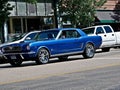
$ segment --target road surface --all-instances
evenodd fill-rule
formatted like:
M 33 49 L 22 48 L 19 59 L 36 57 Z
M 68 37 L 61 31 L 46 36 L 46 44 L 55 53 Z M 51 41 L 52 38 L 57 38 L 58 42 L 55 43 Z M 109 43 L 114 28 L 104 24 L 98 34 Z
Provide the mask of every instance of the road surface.
M 50 60 L 52 61 L 48 64 L 44 65 L 36 65 L 35 62 L 24 62 L 21 67 L 11 67 L 10 64 L 1 64 L 0 67 L 0 90 L 120 90 L 120 49 L 113 49 L 109 52 L 102 52 L 98 51 L 94 57 L 95 58 L 87 59 L 82 59 L 84 58 L 80 55 L 70 57 L 69 60 L 63 61 L 59 61 L 56 59 Z

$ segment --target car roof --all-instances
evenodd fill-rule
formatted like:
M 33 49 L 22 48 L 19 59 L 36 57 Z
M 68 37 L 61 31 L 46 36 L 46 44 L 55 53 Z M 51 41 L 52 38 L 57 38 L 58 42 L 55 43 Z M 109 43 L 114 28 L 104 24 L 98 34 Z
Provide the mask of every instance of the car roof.
M 50 30 L 60 30 L 58 31 L 63 30 L 74 30 L 79 28 L 54 28 L 52 29 L 47 29 Z M 46 30 L 45 29 L 45 31 L 46 31 Z
M 29 33 L 40 32 L 45 31 L 58 30 L 58 31 L 63 30 L 74 30 L 78 28 L 54 28 L 52 29 L 48 29 L 42 30 L 38 30 L 27 32 Z
M 107 26 L 111 26 L 109 25 L 95 25 L 97 26 L 92 26 L 84 28 L 82 28 L 82 30 L 91 28 L 100 27 Z

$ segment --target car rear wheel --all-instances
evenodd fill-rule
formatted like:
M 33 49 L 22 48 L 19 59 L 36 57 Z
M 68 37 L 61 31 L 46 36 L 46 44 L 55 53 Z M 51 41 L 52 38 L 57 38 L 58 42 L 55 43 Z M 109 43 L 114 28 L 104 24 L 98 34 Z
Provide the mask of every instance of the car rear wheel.
M 90 58 L 94 57 L 95 51 L 94 46 L 90 43 L 88 43 L 85 48 L 83 55 L 84 58 Z
M 39 64 L 45 64 L 49 62 L 49 53 L 47 49 L 43 48 L 41 48 L 38 53 L 36 63 Z
M 10 62 L 11 65 L 14 66 L 20 66 L 22 64 L 22 60 L 20 59 L 11 59 Z

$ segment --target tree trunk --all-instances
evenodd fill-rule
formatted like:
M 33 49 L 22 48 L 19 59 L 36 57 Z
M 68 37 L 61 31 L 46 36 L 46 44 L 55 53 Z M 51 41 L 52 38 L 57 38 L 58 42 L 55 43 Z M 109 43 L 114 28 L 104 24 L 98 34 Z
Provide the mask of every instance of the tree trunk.
M 4 35 L 4 31 L 3 24 L 0 28 L 1 33 L 0 31 L 0 37 L 1 43 L 4 43 L 5 41 Z

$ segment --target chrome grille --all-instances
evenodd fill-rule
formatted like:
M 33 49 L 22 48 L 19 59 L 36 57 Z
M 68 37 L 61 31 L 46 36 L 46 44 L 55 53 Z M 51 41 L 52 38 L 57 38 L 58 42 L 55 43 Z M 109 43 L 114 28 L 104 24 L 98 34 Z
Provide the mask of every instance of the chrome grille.
M 20 52 L 22 50 L 20 46 L 8 46 L 3 48 L 4 52 Z

